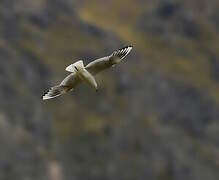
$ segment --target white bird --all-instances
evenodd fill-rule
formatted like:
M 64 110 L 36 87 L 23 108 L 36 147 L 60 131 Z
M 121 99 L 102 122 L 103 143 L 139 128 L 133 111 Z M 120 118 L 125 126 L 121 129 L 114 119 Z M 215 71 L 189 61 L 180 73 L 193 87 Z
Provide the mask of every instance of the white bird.
M 96 92 L 98 89 L 97 84 L 95 80 L 94 75 L 121 62 L 123 58 L 125 58 L 129 53 L 132 49 L 133 46 L 126 46 L 126 47 L 119 49 L 115 51 L 109 56 L 104 57 L 99 59 L 97 59 L 89 63 L 88 65 L 84 66 L 83 62 L 82 60 L 78 61 L 75 63 L 68 66 L 65 70 L 69 72 L 71 72 L 60 84 L 51 88 L 42 96 L 43 100 L 46 100 L 54 98 L 71 91 L 72 90 L 82 82 L 86 82 L 92 87 L 96 89 Z

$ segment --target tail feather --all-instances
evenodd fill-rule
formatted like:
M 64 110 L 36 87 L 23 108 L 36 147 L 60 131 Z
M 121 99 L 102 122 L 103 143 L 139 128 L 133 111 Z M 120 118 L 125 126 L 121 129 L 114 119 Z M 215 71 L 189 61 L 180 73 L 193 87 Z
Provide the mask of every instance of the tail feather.
M 64 86 L 59 85 L 57 86 L 51 87 L 42 97 L 43 100 L 46 100 L 54 98 L 59 96 L 67 92 L 68 90 L 68 88 Z

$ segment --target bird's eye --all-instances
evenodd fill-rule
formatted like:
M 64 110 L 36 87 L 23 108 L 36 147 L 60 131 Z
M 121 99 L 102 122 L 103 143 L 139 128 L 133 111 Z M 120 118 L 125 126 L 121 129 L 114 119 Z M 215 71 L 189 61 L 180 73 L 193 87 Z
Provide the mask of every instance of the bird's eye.
M 75 68 L 78 72 L 78 69 L 75 65 Z

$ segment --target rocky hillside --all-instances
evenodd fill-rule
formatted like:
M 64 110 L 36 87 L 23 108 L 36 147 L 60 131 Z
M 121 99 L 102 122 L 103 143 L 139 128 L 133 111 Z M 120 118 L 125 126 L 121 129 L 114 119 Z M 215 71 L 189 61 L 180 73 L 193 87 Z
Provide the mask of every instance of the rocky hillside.
M 208 1 L 188 0 L 168 0 L 164 1 L 134 0 L 119 1 L 93 0 L 72 1 L 68 0 L 10 0 L 0 0 L 0 7 L 0 145 L 0 180 L 35 180 L 110 179 L 141 180 L 145 179 L 158 180 L 214 180 L 219 178 L 219 125 L 218 121 L 219 113 L 219 17 L 218 13 L 219 3 L 215 0 Z M 80 59 L 87 63 L 96 58 L 107 55 L 116 49 L 131 43 L 135 48 L 122 64 L 97 76 L 97 81 L 100 88 L 98 93 L 85 85 L 81 85 L 72 93 L 44 103 L 40 98 L 45 90 L 61 81 L 68 73 L 64 71 L 66 66 Z

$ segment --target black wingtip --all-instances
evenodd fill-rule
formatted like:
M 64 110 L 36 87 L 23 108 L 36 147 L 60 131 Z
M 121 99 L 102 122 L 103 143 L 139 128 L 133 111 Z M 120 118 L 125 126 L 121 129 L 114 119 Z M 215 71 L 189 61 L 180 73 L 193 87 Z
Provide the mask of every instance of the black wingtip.
M 130 47 L 133 48 L 133 45 L 129 45 L 125 46 L 119 49 L 120 50 L 125 49 Z
M 46 92 L 44 92 L 41 96 L 42 100 L 43 98 L 47 93 L 47 90 Z
M 52 86 L 50 89 L 49 87 L 49 90 L 44 91 L 44 92 L 41 96 L 42 100 L 44 97 L 44 96 L 48 94 L 53 88 Z

